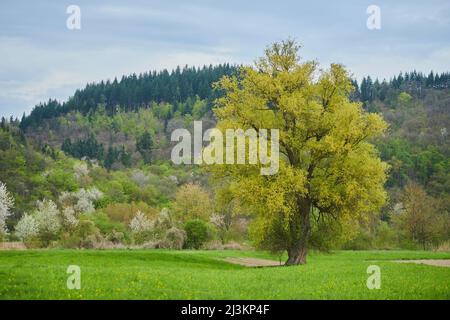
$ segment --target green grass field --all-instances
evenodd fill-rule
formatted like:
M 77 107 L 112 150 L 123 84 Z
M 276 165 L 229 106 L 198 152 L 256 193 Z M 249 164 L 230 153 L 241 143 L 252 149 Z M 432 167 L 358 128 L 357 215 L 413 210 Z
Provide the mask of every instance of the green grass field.
M 450 253 L 421 252 L 411 251 L 341 251 L 330 254 L 316 253 L 310 254 L 307 266 L 251 268 L 230 264 L 221 260 L 227 257 L 275 258 L 266 253 L 251 251 L 180 251 L 134 250 L 98 251 L 84 250 L 30 250 L 28 251 L 0 251 L 0 299 L 450 299 L 450 268 L 390 262 L 396 259 L 450 259 Z M 69 265 L 78 265 L 81 269 L 81 290 L 68 290 L 66 284 L 68 275 L 66 271 Z M 367 276 L 366 270 L 369 265 L 378 265 L 381 269 L 381 289 L 369 290 L 366 285 Z

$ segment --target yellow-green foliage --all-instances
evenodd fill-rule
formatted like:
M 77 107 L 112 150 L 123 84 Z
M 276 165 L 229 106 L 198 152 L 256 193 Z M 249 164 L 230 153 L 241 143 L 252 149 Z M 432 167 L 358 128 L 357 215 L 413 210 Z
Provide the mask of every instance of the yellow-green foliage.
M 149 206 L 144 202 L 140 202 L 136 203 L 132 202 L 133 203 L 114 203 L 101 210 L 113 221 L 122 222 L 126 225 L 128 225 L 133 216 L 139 211 L 143 213 L 148 217 L 152 219 L 158 215 L 158 210 L 153 208 Z
M 116 133 L 121 132 L 129 136 L 134 137 L 141 135 L 146 131 L 149 131 L 153 133 L 156 131 L 160 131 L 162 127 L 158 120 L 154 116 L 152 109 L 146 109 L 142 108 L 135 112 L 126 112 L 118 108 L 117 112 L 112 116 L 107 114 L 104 106 L 99 106 L 96 112 L 94 112 L 88 117 L 84 116 L 79 112 L 74 112 L 73 116 L 78 127 L 84 128 L 90 131 L 93 130 L 97 133 L 107 130 L 110 130 Z M 67 117 L 60 117 L 59 120 L 61 125 L 68 126 L 66 125 L 71 125 Z
M 196 184 L 190 183 L 180 187 L 176 194 L 175 199 L 173 206 L 174 212 L 178 218 L 182 221 L 186 221 L 192 219 L 200 219 L 208 221 L 213 208 L 207 192 L 200 186 Z
M 216 86 L 226 94 L 218 100 L 214 111 L 219 121 L 218 126 L 222 131 L 228 128 L 280 129 L 280 166 L 278 174 L 271 176 L 261 176 L 257 165 L 234 165 L 212 166 L 215 177 L 228 182 L 227 187 L 242 201 L 250 205 L 256 215 L 256 221 L 252 233 L 257 244 L 277 250 L 286 249 L 299 238 L 299 229 L 292 231 L 293 223 L 302 213 L 302 203 L 308 208 L 310 219 L 321 219 L 325 216 L 341 223 L 341 229 L 348 230 L 365 213 L 378 210 L 387 197 L 383 187 L 388 166 L 381 161 L 375 148 L 370 142 L 371 138 L 382 135 L 387 126 L 380 115 L 365 112 L 360 103 L 351 102 L 348 97 L 353 89 L 348 73 L 342 65 L 334 64 L 326 71 L 319 70 L 316 62 L 300 62 L 298 56 L 298 46 L 291 40 L 269 46 L 262 58 L 257 61 L 255 67 L 242 67 L 239 77 L 225 77 Z

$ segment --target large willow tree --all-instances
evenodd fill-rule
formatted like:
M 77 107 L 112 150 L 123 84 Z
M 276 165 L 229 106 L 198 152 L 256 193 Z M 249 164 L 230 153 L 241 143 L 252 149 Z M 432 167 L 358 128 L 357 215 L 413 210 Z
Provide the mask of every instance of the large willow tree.
M 383 187 L 387 165 L 380 160 L 377 150 L 369 141 L 375 137 L 383 134 L 387 126 L 379 115 L 365 112 L 360 103 L 349 101 L 349 95 L 353 89 L 349 75 L 342 65 L 332 64 L 328 71 L 320 70 L 316 62 L 301 62 L 298 55 L 298 47 L 294 41 L 289 40 L 269 46 L 265 51 L 265 55 L 256 62 L 254 67 L 243 67 L 237 77 L 225 77 L 217 83 L 217 88 L 225 93 L 218 101 L 215 110 L 219 129 L 279 129 L 280 139 L 280 168 L 276 175 L 261 175 L 258 165 L 228 165 L 214 166 L 215 175 L 242 203 L 247 204 L 256 215 L 254 230 L 256 245 L 287 250 L 288 256 L 287 265 L 305 264 L 311 235 L 312 222 L 323 220 L 338 221 L 352 221 L 355 225 L 364 214 L 377 211 L 385 201 L 386 195 Z

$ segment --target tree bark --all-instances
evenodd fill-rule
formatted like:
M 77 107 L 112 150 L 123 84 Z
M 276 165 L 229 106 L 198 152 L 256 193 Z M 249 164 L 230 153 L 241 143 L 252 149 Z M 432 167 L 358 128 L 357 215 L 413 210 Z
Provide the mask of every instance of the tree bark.
M 288 250 L 288 259 L 285 264 L 286 266 L 293 265 L 297 265 L 306 264 L 307 250 L 307 246 L 303 244 L 300 244 L 296 247 L 294 247 Z
M 288 252 L 288 259 L 284 265 L 293 265 L 306 264 L 306 261 L 308 249 L 308 243 L 310 232 L 310 215 L 311 203 L 308 199 L 303 199 L 298 203 L 299 210 L 298 214 L 292 219 L 290 227 L 291 233 L 291 237 L 293 240 L 287 250 Z

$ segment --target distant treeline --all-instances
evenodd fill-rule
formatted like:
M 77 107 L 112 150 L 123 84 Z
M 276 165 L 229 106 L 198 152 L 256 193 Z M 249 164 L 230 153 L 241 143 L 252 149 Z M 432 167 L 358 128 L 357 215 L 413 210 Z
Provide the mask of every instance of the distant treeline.
M 419 96 L 422 94 L 422 90 L 427 88 L 438 89 L 443 89 L 450 88 L 450 72 L 446 72 L 440 74 L 432 72 L 427 76 L 420 72 L 414 71 L 406 74 L 401 73 L 397 76 L 395 76 L 389 81 L 384 80 L 380 82 L 378 79 L 374 80 L 369 76 L 363 78 L 360 85 L 358 85 L 357 81 L 352 81 L 356 89 L 356 98 L 363 102 L 371 102 L 375 100 L 385 101 L 391 89 L 404 91 L 414 95 Z
M 212 84 L 224 76 L 234 75 L 239 67 L 226 64 L 221 64 L 216 66 L 204 66 L 203 68 L 187 67 L 182 68 L 178 67 L 170 72 L 166 70 L 159 72 L 154 71 L 136 75 L 123 76 L 121 80 L 116 80 L 89 84 L 83 89 L 76 91 L 73 97 L 63 103 L 53 100 L 37 105 L 29 115 L 23 117 L 20 125 L 22 129 L 32 126 L 41 124 L 42 120 L 48 119 L 74 111 L 78 111 L 85 114 L 96 110 L 99 105 L 104 105 L 108 114 L 113 115 L 119 106 L 126 111 L 133 111 L 151 104 L 164 102 L 174 104 L 185 101 L 189 99 L 193 100 L 197 97 L 211 102 L 217 97 L 217 93 L 212 89 Z
M 224 76 L 232 75 L 237 73 L 238 67 L 227 64 L 213 66 L 205 66 L 201 68 L 189 67 L 177 68 L 171 72 L 164 70 L 160 72 L 155 71 L 136 75 L 123 76 L 121 80 L 116 80 L 89 84 L 83 89 L 76 91 L 73 97 L 63 103 L 53 100 L 37 105 L 28 116 L 23 116 L 20 125 L 22 129 L 41 124 L 42 120 L 53 118 L 74 111 L 78 111 L 84 114 L 95 111 L 99 105 L 104 105 L 108 114 L 113 115 L 119 106 L 126 111 L 134 111 L 139 108 L 146 107 L 153 103 L 167 102 L 174 105 L 176 112 L 176 105 L 187 100 L 204 99 L 208 101 L 208 108 L 211 107 L 211 102 L 220 94 L 212 89 L 212 84 Z M 367 103 L 377 99 L 383 101 L 391 92 L 406 91 L 412 94 L 420 96 L 422 90 L 427 88 L 440 89 L 450 88 L 450 73 L 435 74 L 432 72 L 427 76 L 422 73 L 414 71 L 409 73 L 401 74 L 388 81 L 372 80 L 370 76 L 363 78 L 360 85 L 356 80 L 352 82 L 356 88 L 353 99 Z

